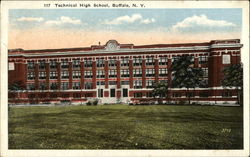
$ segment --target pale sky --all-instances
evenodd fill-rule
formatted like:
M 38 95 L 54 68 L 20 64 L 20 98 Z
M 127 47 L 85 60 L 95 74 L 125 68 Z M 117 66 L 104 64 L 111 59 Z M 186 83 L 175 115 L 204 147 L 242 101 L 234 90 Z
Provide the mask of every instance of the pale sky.
M 183 43 L 194 42 L 205 42 L 217 39 L 226 39 L 241 38 L 242 16 L 242 9 L 52 9 L 48 10 L 44 9 L 35 9 L 31 10 L 25 9 L 10 10 L 9 15 L 9 43 L 8 48 L 12 49 L 16 48 L 31 49 L 64 48 L 79 47 L 88 47 L 92 45 L 97 45 L 99 41 L 104 45 L 109 39 L 114 39 L 123 44 L 132 43 L 136 45 L 153 44 Z

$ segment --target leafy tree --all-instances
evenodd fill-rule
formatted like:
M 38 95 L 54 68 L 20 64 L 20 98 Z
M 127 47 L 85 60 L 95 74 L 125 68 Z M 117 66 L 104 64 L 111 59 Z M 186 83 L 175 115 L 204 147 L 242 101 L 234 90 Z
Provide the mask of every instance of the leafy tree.
M 19 92 L 17 91 L 22 90 L 26 89 L 26 88 L 23 82 L 21 81 L 17 81 L 15 82 L 14 82 L 8 85 L 8 88 L 9 92 L 16 92 L 17 93 L 17 97 L 15 97 L 15 100 L 18 101 L 19 97 Z
M 168 88 L 168 84 L 164 82 L 159 82 L 154 84 L 154 88 L 152 92 L 152 94 L 154 97 L 155 99 L 157 96 L 158 100 L 158 104 L 162 103 L 162 98 L 166 98 L 167 96 Z
M 228 66 L 224 68 L 223 73 L 224 73 L 224 77 L 222 81 L 222 86 L 225 87 L 231 87 L 229 88 L 235 87 L 237 89 L 237 93 L 238 103 L 242 105 L 243 101 L 242 102 L 243 94 L 243 69 L 242 64 L 234 64 L 229 66 Z
M 189 56 L 185 55 L 187 56 L 182 56 L 178 59 L 173 62 L 171 69 L 173 73 L 172 86 L 174 88 L 187 88 L 186 95 L 188 98 L 189 103 L 190 105 L 190 100 L 191 94 L 189 93 L 189 89 L 192 88 L 203 86 L 204 82 L 202 78 L 204 74 L 201 68 L 194 68 L 193 65 L 192 56 Z
M 8 85 L 8 90 L 13 91 L 24 90 L 25 88 L 25 86 L 23 82 L 21 81 L 17 81 L 13 83 Z

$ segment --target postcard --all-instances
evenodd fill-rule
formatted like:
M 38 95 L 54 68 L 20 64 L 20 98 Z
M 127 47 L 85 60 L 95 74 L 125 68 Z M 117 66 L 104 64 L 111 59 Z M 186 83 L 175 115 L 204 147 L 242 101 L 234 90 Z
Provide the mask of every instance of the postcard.
M 221 1 L 217 2 L 203 1 L 36 1 L 2 1 L 1 6 L 1 156 L 6 157 L 47 156 L 181 156 L 249 156 L 249 32 L 249 1 Z

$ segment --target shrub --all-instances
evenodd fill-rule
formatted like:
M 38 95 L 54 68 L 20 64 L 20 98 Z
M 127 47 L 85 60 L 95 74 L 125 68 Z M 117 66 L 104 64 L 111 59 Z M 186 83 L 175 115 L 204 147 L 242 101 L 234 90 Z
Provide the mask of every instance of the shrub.
M 89 100 L 86 104 L 88 106 L 90 106 L 92 104 Z
M 129 105 L 135 105 L 133 103 L 129 103 Z
M 98 104 L 98 100 L 94 100 L 92 104 L 96 106 Z
M 190 103 L 193 105 L 197 105 L 197 103 L 195 102 Z
M 184 101 L 179 101 L 178 104 L 181 105 L 185 105 L 187 103 Z

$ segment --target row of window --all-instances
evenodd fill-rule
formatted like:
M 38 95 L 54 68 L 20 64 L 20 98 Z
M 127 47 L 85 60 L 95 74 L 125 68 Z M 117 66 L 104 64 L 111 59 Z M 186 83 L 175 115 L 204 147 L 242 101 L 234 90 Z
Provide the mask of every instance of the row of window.
M 133 66 L 141 66 L 142 64 L 142 58 L 140 57 L 136 57 L 138 58 L 133 58 Z M 73 59 L 72 62 L 72 67 L 75 68 L 81 68 L 80 59 Z M 159 57 L 159 65 L 167 65 L 168 63 L 168 58 L 166 57 Z M 155 63 L 154 57 L 146 57 L 146 65 L 154 65 Z M 59 63 L 55 60 L 51 60 L 49 63 L 49 67 L 52 69 L 53 69 L 57 68 L 58 64 Z M 104 67 L 105 65 L 105 60 L 103 59 L 97 59 L 96 62 L 96 66 L 99 67 Z M 120 65 L 123 66 L 129 66 L 129 59 L 128 57 L 126 58 L 122 58 L 121 61 Z M 117 60 L 115 59 L 109 59 L 108 62 L 108 66 L 110 67 L 117 66 Z M 69 64 L 70 65 L 68 60 L 61 60 L 61 68 L 69 68 Z M 199 63 L 202 64 L 207 62 L 208 60 L 208 56 L 199 56 Z M 84 60 L 84 67 L 92 67 L 93 65 L 93 61 L 89 59 L 88 60 Z M 46 62 L 44 61 L 39 61 L 38 64 L 38 68 L 41 69 L 45 69 L 46 65 Z M 29 61 L 28 64 L 28 69 L 34 69 L 35 67 L 35 63 L 31 61 Z M 174 56 L 176 57 L 172 57 L 172 61 L 173 61 L 179 58 L 179 56 Z M 193 55 L 191 60 L 192 62 L 194 61 L 194 57 Z
M 117 70 L 115 69 L 110 69 L 108 72 L 108 77 L 111 78 L 116 78 L 117 76 Z M 142 77 L 142 69 L 133 69 L 133 77 Z M 155 69 L 146 69 L 146 77 L 154 77 L 155 75 Z M 58 74 L 57 71 L 50 71 L 49 79 L 56 79 L 58 78 Z M 97 70 L 97 78 L 105 78 L 105 71 L 103 70 Z M 129 77 L 129 69 L 122 69 L 121 72 L 121 77 Z M 81 71 L 72 71 L 72 77 L 78 79 L 76 78 L 81 78 Z M 92 78 L 93 76 L 93 75 L 92 71 L 88 70 L 89 71 L 84 71 L 84 78 Z M 64 79 L 68 79 L 69 77 L 69 71 L 61 71 L 61 78 Z M 159 69 L 159 76 L 162 77 L 168 76 L 167 75 L 167 69 Z M 35 73 L 33 72 L 28 72 L 27 76 L 28 80 L 32 80 L 35 79 Z M 38 73 L 39 80 L 40 79 L 46 79 L 46 72 L 44 71 L 42 71 Z
M 48 95 L 44 93 L 39 94 L 37 95 L 39 98 L 56 98 L 60 97 L 65 98 L 69 98 L 70 96 L 70 94 L 68 93 L 63 93 L 59 94 L 57 93 L 52 93 Z M 85 94 L 81 93 L 83 94 L 79 93 L 74 93 L 72 94 L 73 98 L 89 97 L 93 97 L 93 94 L 91 93 L 83 93 Z M 29 98 L 31 99 L 36 97 L 36 96 L 35 94 L 29 94 L 28 97 Z
M 142 81 L 140 80 L 135 80 L 133 83 L 135 89 L 142 88 Z M 61 86 L 60 89 L 64 90 L 68 90 L 69 88 L 69 82 L 61 82 Z M 155 82 L 154 80 L 146 80 L 146 88 L 153 88 L 153 86 Z M 72 89 L 81 89 L 81 83 L 79 82 L 72 82 Z M 84 89 L 93 89 L 93 83 L 91 82 L 85 82 L 84 85 Z M 59 83 L 54 82 L 52 83 L 50 83 L 50 89 L 53 90 L 59 89 L 58 84 Z M 45 90 L 46 88 L 46 83 L 44 82 L 40 82 L 39 85 L 39 90 Z M 35 85 L 34 83 L 30 83 L 28 84 L 27 85 L 27 89 L 30 90 L 35 90 Z M 105 85 L 105 82 L 103 81 L 100 81 L 96 82 L 97 87 L 99 85 Z M 117 85 L 117 81 L 109 81 L 109 85 Z M 129 81 L 121 81 L 121 85 L 129 85 Z
M 37 96 L 40 98 L 55 98 L 59 97 L 66 98 L 70 97 L 70 94 L 68 93 L 63 93 L 59 94 L 55 93 L 52 93 L 48 95 L 44 93 L 42 93 Z M 73 98 L 89 97 L 93 97 L 93 94 L 91 93 L 74 93 L 72 94 Z M 128 89 L 124 88 L 123 90 L 122 88 L 122 97 L 128 97 Z M 199 95 L 199 97 L 209 97 L 209 93 L 207 92 L 200 92 Z M 223 92 L 222 95 L 222 97 L 232 97 L 232 93 L 230 92 Z M 116 90 L 114 89 L 110 89 L 110 97 L 116 97 Z M 143 97 L 143 93 L 139 92 L 135 93 L 134 92 L 134 97 L 137 98 L 141 98 Z M 98 89 L 98 97 L 102 97 L 104 96 L 103 91 L 103 89 Z M 150 92 L 148 92 L 144 95 L 149 98 L 150 98 L 154 97 L 152 93 Z M 176 93 L 173 93 L 172 97 L 179 97 L 183 96 L 179 93 L 175 92 Z M 31 99 L 36 97 L 36 95 L 34 94 L 29 94 L 28 97 L 31 98 Z M 165 97 L 167 95 L 163 94 L 162 93 L 161 97 Z M 193 93 L 189 93 L 190 96 L 193 97 Z
M 193 92 L 185 93 L 185 95 L 182 95 L 184 94 L 178 92 L 174 92 L 173 94 L 172 92 L 172 97 L 174 98 L 183 97 L 181 96 L 190 97 L 195 97 L 194 93 Z M 232 97 L 232 92 L 226 91 L 228 92 L 225 92 L 221 93 L 221 96 L 224 97 Z M 209 92 L 199 92 L 199 97 L 208 97 L 210 96 Z M 141 98 L 139 97 L 143 97 L 143 93 L 137 92 L 138 93 L 134 93 L 134 97 Z M 151 92 L 147 92 L 149 93 L 146 93 L 146 97 L 153 97 L 153 94 Z M 166 94 L 163 94 L 159 97 L 166 97 Z

